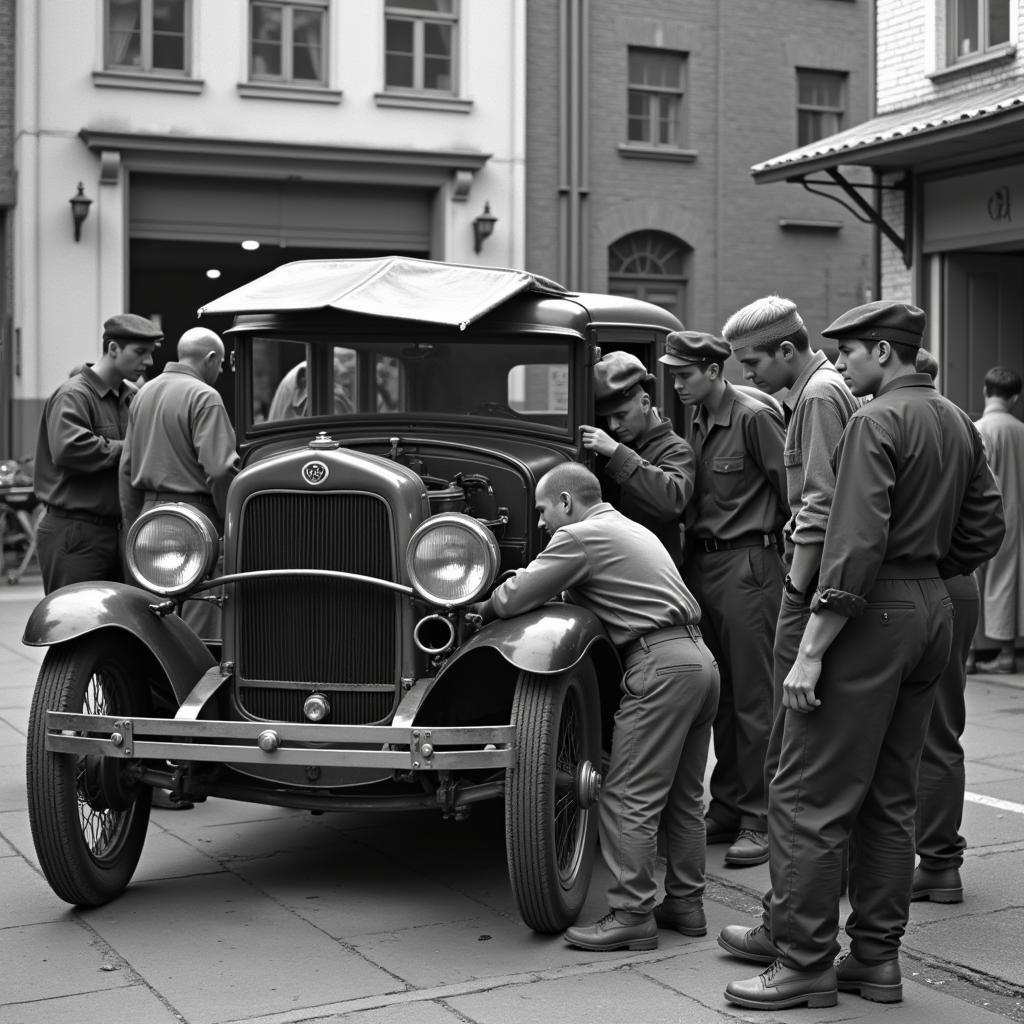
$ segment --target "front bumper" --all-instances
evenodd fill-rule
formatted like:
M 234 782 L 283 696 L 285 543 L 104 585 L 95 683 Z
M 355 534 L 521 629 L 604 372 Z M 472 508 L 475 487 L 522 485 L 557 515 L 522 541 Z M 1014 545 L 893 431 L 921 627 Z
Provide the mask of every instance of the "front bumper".
M 398 772 L 483 770 L 509 768 L 514 764 L 514 729 L 513 725 L 458 727 L 343 725 L 208 720 L 184 721 L 177 719 L 109 716 L 50 711 L 46 712 L 46 750 L 56 753 L 104 756 L 123 759 L 246 764 L 384 768 Z

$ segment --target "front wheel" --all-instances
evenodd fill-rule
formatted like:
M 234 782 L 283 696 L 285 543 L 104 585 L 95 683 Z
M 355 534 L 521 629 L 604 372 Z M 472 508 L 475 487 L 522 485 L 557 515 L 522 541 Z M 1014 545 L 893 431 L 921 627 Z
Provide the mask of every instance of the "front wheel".
M 516 737 L 516 762 L 507 772 L 505 809 L 507 858 L 511 884 L 523 919 L 530 928 L 540 932 L 559 932 L 575 921 L 586 897 L 594 862 L 597 840 L 596 773 L 601 757 L 599 697 L 593 665 L 585 661 L 568 671 L 550 677 L 521 672 L 516 687 L 511 717 Z
M 104 715 L 141 715 L 148 710 L 148 692 L 123 638 L 110 639 L 99 633 L 49 649 L 39 674 L 31 706 L 27 752 L 27 786 L 29 819 L 36 852 L 46 879 L 59 898 L 78 906 L 99 906 L 116 897 L 128 885 L 141 855 L 150 813 L 151 791 L 148 786 L 133 785 L 123 774 L 127 763 L 118 758 L 50 752 L 45 748 L 47 710 Z

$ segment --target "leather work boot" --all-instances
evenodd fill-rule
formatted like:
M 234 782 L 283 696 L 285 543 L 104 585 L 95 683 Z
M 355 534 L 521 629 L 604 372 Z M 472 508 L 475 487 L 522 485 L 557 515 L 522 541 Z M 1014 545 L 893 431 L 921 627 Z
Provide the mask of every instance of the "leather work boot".
M 705 822 L 708 845 L 727 843 L 732 844 L 737 837 L 738 827 L 726 825 L 708 814 L 705 818 Z
M 757 1009 L 778 1009 L 804 1005 L 810 1008 L 830 1007 L 836 1005 L 838 998 L 837 980 L 834 965 L 819 971 L 800 971 L 785 966 L 781 960 L 776 960 L 755 978 L 729 983 L 725 990 L 725 996 L 728 1001 L 743 1007 Z
M 839 956 L 835 962 L 836 979 L 839 991 L 856 993 L 866 1000 L 883 1003 L 893 1003 L 902 1001 L 901 973 L 898 958 L 872 965 L 866 965 L 857 960 L 850 952 Z
M 769 853 L 767 833 L 751 829 L 740 829 L 735 841 L 725 854 L 724 862 L 726 866 L 739 867 L 755 866 L 767 862 L 769 858 Z
M 630 914 L 620 911 L 612 911 L 590 926 L 573 926 L 564 933 L 564 939 L 570 946 L 591 951 L 611 951 L 623 949 L 636 950 L 655 950 L 658 946 L 658 929 L 653 914 Z
M 770 964 L 778 958 L 778 951 L 770 939 L 764 925 L 760 924 L 750 929 L 739 925 L 731 925 L 723 928 L 718 938 L 718 945 L 735 958 L 751 963 Z
M 1007 656 L 1001 653 L 997 657 L 990 661 L 981 662 L 981 661 L 976 662 L 976 671 L 980 674 L 1015 674 L 1017 670 L 1016 661 L 1013 656 Z
M 677 931 L 683 935 L 697 937 L 706 935 L 707 929 L 705 913 L 702 904 L 680 905 L 669 907 L 666 900 L 655 907 L 653 912 L 658 928 Z
M 914 871 L 911 897 L 912 901 L 928 900 L 938 903 L 963 903 L 963 888 L 958 868 L 949 868 L 938 870 L 930 870 L 919 866 Z

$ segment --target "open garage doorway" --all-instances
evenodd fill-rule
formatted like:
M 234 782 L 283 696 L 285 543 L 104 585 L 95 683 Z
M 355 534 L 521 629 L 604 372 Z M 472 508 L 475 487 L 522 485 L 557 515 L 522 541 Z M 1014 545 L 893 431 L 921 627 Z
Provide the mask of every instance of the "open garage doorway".
M 150 239 L 133 239 L 130 244 L 129 310 L 158 321 L 165 335 L 165 341 L 155 353 L 151 377 L 160 372 L 167 361 L 174 361 L 176 340 L 190 327 L 207 326 L 221 334 L 231 326 L 232 316 L 196 318 L 198 308 L 213 299 L 285 263 L 309 259 L 332 259 L 381 256 L 379 251 L 292 247 L 262 245 L 255 249 L 244 248 L 238 243 L 202 242 Z M 234 380 L 228 359 L 217 386 L 234 421 Z M 427 258 L 426 252 L 405 252 L 399 254 Z M 229 353 L 231 346 L 230 337 L 224 337 Z

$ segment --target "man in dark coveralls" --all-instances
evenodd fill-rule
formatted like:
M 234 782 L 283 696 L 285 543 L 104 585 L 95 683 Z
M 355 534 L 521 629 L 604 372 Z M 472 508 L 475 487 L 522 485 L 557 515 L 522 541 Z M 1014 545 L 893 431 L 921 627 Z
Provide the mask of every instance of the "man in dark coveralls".
M 784 721 L 779 767 L 768 792 L 771 888 L 770 934 L 779 958 L 757 977 L 728 984 L 726 999 L 752 1009 L 835 1005 L 838 988 L 877 1001 L 894 1002 L 903 998 L 898 953 L 908 916 L 914 863 L 914 820 L 917 773 L 937 680 L 949 657 L 953 612 L 942 578 L 970 571 L 997 549 L 1004 532 L 1001 501 L 979 437 L 966 414 L 938 394 L 929 376 L 914 371 L 925 323 L 924 312 L 903 302 L 877 301 L 848 311 L 822 333 L 838 340 L 838 368 L 855 396 L 875 395 L 852 415 L 835 454 L 836 485 L 809 622 L 783 691 Z M 842 850 L 851 837 L 849 954 L 836 963 Z
M 684 510 L 693 492 L 695 472 L 694 456 L 691 446 L 673 431 L 671 423 L 653 406 L 650 391 L 655 379 L 636 356 L 622 351 L 613 351 L 602 357 L 594 366 L 596 413 L 605 419 L 608 430 L 586 425 L 581 427 L 582 446 L 599 455 L 598 471 L 605 499 L 626 516 L 649 529 L 662 541 L 677 568 L 681 569 L 683 562 L 681 523 Z
M 583 465 L 568 462 L 548 472 L 537 484 L 536 501 L 541 526 L 552 536 L 546 549 L 476 608 L 484 621 L 525 613 L 566 592 L 568 600 L 594 611 L 619 649 L 624 667 L 620 704 L 615 716 L 610 763 L 604 779 L 599 804 L 600 843 L 613 880 L 608 896 L 609 913 L 592 925 L 571 927 L 564 936 L 570 944 L 587 950 L 656 949 L 659 926 L 697 937 L 707 932 L 703 906 L 705 851 L 702 798 L 704 773 L 719 685 L 717 666 L 697 627 L 701 612 L 666 552 L 650 532 L 602 501 L 599 482 Z M 654 875 L 659 818 L 666 837 L 666 898 L 656 906 Z
M 38 558 L 45 593 L 76 582 L 122 579 L 120 525 L 117 474 L 128 417 L 128 407 L 135 394 L 134 384 L 152 364 L 154 348 L 164 336 L 149 319 L 127 313 L 114 316 L 104 322 L 102 355 L 94 365 L 87 364 L 58 387 L 46 401 L 39 429 L 34 466 L 34 491 L 46 509 L 37 531 Z
M 731 348 L 713 335 L 692 331 L 669 333 L 661 361 L 670 367 L 678 400 L 695 410 L 689 438 L 697 459 L 696 490 L 687 518 L 686 582 L 702 607 L 704 635 L 718 662 L 721 674 L 721 696 L 714 726 L 716 764 L 710 782 L 711 802 L 707 817 L 707 842 L 730 842 L 724 863 L 741 868 L 766 862 L 768 855 L 764 762 L 772 720 L 772 644 L 782 591 L 783 573 L 779 549 L 781 528 L 787 517 L 782 419 L 770 406 L 736 390 L 721 374 Z

